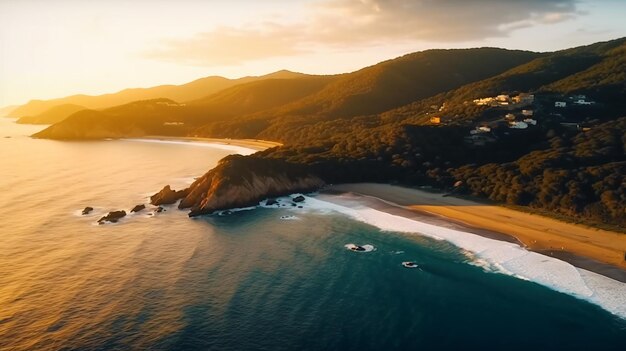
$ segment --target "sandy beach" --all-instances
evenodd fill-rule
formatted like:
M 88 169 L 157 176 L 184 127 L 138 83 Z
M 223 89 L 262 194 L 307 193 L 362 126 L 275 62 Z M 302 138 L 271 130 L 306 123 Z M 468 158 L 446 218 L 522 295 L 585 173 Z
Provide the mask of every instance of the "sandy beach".
M 621 281 L 626 281 L 626 261 L 624 255 L 626 251 L 626 235 L 619 233 L 568 223 L 537 215 L 513 210 L 508 208 L 480 203 L 441 194 L 386 184 L 361 183 L 334 185 L 325 191 L 328 193 L 353 193 L 372 200 L 367 205 L 385 212 L 389 212 L 411 218 L 417 216 L 420 220 L 446 226 L 460 226 L 470 232 L 500 240 L 516 241 L 531 250 L 560 258 L 582 268 L 594 271 Z
M 154 136 L 145 136 L 138 139 L 145 139 L 169 141 L 203 142 L 217 144 L 230 145 L 242 147 L 260 151 L 270 148 L 283 145 L 281 143 L 270 141 L 254 139 L 240 139 L 218 138 L 187 137 L 161 136 L 156 135 Z

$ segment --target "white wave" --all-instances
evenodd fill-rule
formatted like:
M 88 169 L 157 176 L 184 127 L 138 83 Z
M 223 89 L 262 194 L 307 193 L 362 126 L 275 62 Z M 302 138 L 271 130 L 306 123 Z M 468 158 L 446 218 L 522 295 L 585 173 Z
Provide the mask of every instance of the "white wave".
M 243 155 L 248 155 L 258 152 L 254 149 L 236 145 L 219 142 L 207 141 L 194 141 L 172 140 L 148 139 L 132 138 L 119 139 L 121 140 L 135 142 L 155 143 L 166 144 L 186 145 L 189 146 L 206 147 L 220 149 L 229 151 L 233 151 L 233 153 Z
M 626 284 L 612 279 L 574 266 L 569 263 L 552 257 L 529 251 L 514 243 L 495 240 L 470 233 L 420 222 L 415 220 L 386 213 L 363 206 L 350 208 L 313 198 L 307 197 L 308 209 L 324 213 L 335 211 L 349 216 L 357 220 L 377 227 L 385 231 L 415 233 L 439 240 L 445 240 L 460 248 L 468 251 L 480 259 L 475 265 L 485 267 L 487 271 L 493 271 L 532 281 L 558 291 L 589 301 L 622 318 L 626 319 Z
M 285 215 L 280 217 L 281 220 L 299 220 L 299 218 L 295 216 L 291 215 Z
M 355 252 L 370 252 L 375 250 L 375 247 L 372 245 L 368 244 L 362 245 L 358 245 L 351 243 L 344 245 L 347 249 Z M 360 248 L 362 249 L 357 249 Z

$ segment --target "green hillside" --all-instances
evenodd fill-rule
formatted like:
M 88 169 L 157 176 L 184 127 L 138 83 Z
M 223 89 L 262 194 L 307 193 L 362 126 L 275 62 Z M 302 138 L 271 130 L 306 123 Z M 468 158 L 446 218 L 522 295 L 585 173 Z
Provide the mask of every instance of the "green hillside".
M 81 111 L 39 133 L 37 137 L 60 139 L 86 139 L 156 134 L 240 138 L 255 138 L 282 141 L 285 145 L 249 157 L 282 160 L 285 164 L 331 183 L 364 181 L 397 182 L 409 185 L 429 185 L 459 193 L 466 193 L 594 224 L 622 228 L 626 223 L 625 157 L 626 149 L 626 106 L 623 98 L 624 50 L 626 38 L 545 54 L 494 49 L 434 50 L 409 55 L 344 75 L 325 77 L 268 80 L 239 85 L 183 105 L 164 99 L 137 102 L 100 111 Z M 534 109 L 533 122 L 520 129 L 511 129 L 503 117 L 507 112 L 521 114 L 521 106 L 477 106 L 472 99 L 519 93 L 534 93 L 535 100 L 523 108 Z M 230 158 L 222 162 L 244 162 L 233 166 L 243 172 L 255 173 L 241 158 Z M 485 122 L 494 130 L 475 137 L 469 132 Z M 590 101 L 587 105 L 576 105 L 571 94 L 585 93 Z M 445 123 L 431 125 L 429 115 L 444 117 Z M 554 101 L 568 101 L 568 107 L 556 107 Z M 277 176 L 289 170 L 276 169 Z

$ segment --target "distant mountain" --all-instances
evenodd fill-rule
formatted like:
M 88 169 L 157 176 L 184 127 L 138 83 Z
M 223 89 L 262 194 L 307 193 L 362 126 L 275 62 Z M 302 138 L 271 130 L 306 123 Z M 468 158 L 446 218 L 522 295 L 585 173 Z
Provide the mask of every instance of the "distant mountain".
M 162 99 L 142 100 L 102 110 L 84 110 L 74 113 L 61 122 L 53 125 L 33 136 L 46 138 L 51 135 L 60 135 L 62 139 L 95 139 L 140 136 L 148 134 L 173 135 L 180 135 L 184 133 L 184 122 L 181 122 L 182 110 L 186 107 L 170 99 Z
M 183 104 L 167 99 L 142 100 L 97 111 L 86 113 L 77 113 L 37 134 L 38 138 L 83 139 L 123 137 L 125 132 L 132 132 L 132 135 L 185 135 L 196 132 L 198 128 L 210 122 L 223 122 L 243 114 L 253 113 L 297 100 L 321 89 L 336 78 L 332 76 L 306 76 L 302 78 L 260 80 L 238 85 L 206 97 Z M 87 128 L 91 122 L 93 126 Z
M 70 115 L 76 112 L 87 109 L 83 106 L 71 104 L 65 104 L 61 105 L 55 106 L 35 116 L 28 116 L 22 117 L 17 120 L 17 123 L 22 124 L 52 124 L 60 122 L 65 119 Z
M 34 116 L 42 113 L 56 106 L 67 104 L 79 105 L 91 109 L 101 109 L 124 104 L 134 101 L 161 98 L 167 98 L 179 102 L 184 102 L 199 99 L 229 87 L 244 83 L 266 79 L 273 79 L 277 78 L 286 79 L 305 77 L 305 74 L 283 70 L 263 76 L 253 77 L 245 77 L 237 79 L 229 79 L 217 76 L 212 76 L 198 79 L 182 85 L 164 85 L 148 88 L 139 88 L 127 89 L 114 93 L 94 96 L 86 95 L 75 95 L 57 99 L 45 100 L 33 100 L 12 110 L 8 116 L 15 117 Z
M 3 117 L 10 117 L 10 113 L 18 107 L 20 106 L 18 105 L 9 105 L 11 106 L 7 106 L 0 108 L 0 116 Z
M 473 81 L 484 79 L 541 56 L 537 53 L 489 48 L 459 50 L 430 50 L 408 55 L 381 63 L 352 73 L 327 77 L 309 77 L 286 79 L 267 79 L 235 86 L 204 98 L 188 102 L 187 107 L 179 111 L 189 134 L 198 135 L 227 136 L 233 133 L 238 136 L 253 137 L 272 125 L 292 122 L 292 116 L 307 116 L 307 120 L 319 119 L 348 118 L 364 114 L 374 114 L 446 91 L 453 89 Z M 59 133 L 72 127 L 68 125 L 63 128 L 55 128 L 57 135 L 44 130 L 39 137 L 67 138 Z M 281 71 L 268 76 L 293 77 L 293 73 Z

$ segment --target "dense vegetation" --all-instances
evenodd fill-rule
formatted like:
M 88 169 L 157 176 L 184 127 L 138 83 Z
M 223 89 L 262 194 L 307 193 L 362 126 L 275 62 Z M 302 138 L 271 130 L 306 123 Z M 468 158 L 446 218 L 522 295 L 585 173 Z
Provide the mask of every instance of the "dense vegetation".
M 291 79 L 268 79 L 232 87 L 205 98 L 182 105 L 170 100 L 143 101 L 99 111 L 81 111 L 37 136 L 55 138 L 83 138 L 157 134 L 266 139 L 285 142 L 285 146 L 255 154 L 250 158 L 281 159 L 285 166 L 315 174 L 329 183 L 363 181 L 397 182 L 412 185 L 429 185 L 450 189 L 456 184 L 455 192 L 464 192 L 498 201 L 540 209 L 592 223 L 607 223 L 622 227 L 626 225 L 626 190 L 624 185 L 626 138 L 626 58 L 626 38 L 547 54 L 494 49 L 434 50 L 409 55 L 348 74 L 329 77 L 303 77 Z M 535 93 L 534 111 L 539 124 L 527 129 L 515 130 L 505 127 L 491 132 L 489 144 L 477 145 L 466 142 L 469 131 L 479 123 L 501 119 L 507 108 L 478 106 L 471 101 L 481 97 L 521 93 Z M 597 103 L 589 106 L 570 105 L 566 108 L 554 108 L 554 102 L 573 94 L 584 94 Z M 447 121 L 441 125 L 428 125 L 432 115 L 445 116 Z M 565 126 L 561 122 L 580 123 L 584 128 Z M 240 158 L 230 158 L 228 162 L 242 162 Z

